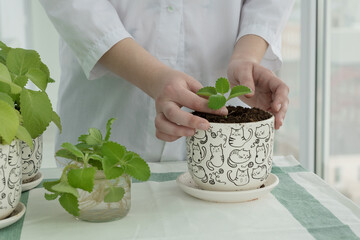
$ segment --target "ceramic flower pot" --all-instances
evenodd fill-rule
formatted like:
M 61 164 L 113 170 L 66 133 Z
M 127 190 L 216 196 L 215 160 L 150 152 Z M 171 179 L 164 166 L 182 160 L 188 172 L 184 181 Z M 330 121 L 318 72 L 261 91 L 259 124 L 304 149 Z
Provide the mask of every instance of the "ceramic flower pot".
M 18 204 L 20 200 L 21 192 L 21 180 L 22 176 L 21 171 L 21 160 L 19 142 L 18 140 L 14 140 L 10 145 L 0 145 L 0 220 L 5 218 L 12 213 Z
M 22 182 L 24 183 L 31 182 L 35 177 L 39 171 L 41 166 L 42 158 L 43 143 L 43 139 L 42 135 L 32 140 L 33 142 L 33 151 L 25 142 L 21 141 L 20 142 L 21 153 L 22 163 Z
M 210 128 L 206 131 L 198 129 L 195 135 L 186 139 L 187 157 L 188 169 L 195 183 L 201 188 L 206 190 L 223 191 L 249 190 L 259 188 L 265 181 L 271 171 L 272 165 L 274 134 L 274 116 L 270 118 L 259 122 L 239 123 L 210 123 Z
M 114 179 L 106 179 L 102 171 L 97 171 L 95 178 L 93 191 L 90 193 L 86 191 L 79 189 L 79 204 L 80 214 L 78 219 L 86 221 L 95 222 L 104 222 L 116 220 L 122 218 L 127 215 L 130 209 L 131 205 L 131 176 L 124 174 L 118 178 Z M 125 194 L 121 200 L 117 202 L 113 202 L 109 203 L 104 201 L 105 195 L 107 194 L 109 186 L 116 187 L 121 187 L 125 190 Z

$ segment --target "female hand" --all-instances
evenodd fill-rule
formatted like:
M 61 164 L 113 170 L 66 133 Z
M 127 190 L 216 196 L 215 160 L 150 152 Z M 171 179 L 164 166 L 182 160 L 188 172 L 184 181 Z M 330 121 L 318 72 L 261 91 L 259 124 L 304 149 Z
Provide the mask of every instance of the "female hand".
M 289 92 L 288 86 L 271 71 L 262 66 L 255 61 L 246 59 L 236 58 L 230 61 L 227 73 L 230 84 L 233 86 L 241 84 L 249 87 L 252 91 L 252 93 L 240 97 L 241 100 L 250 106 L 259 108 L 270 112 L 275 115 L 275 129 L 279 129 L 282 125 L 286 114 L 289 102 L 288 96 Z
M 191 136 L 195 134 L 195 129 L 200 129 L 205 130 L 209 128 L 209 121 L 182 110 L 181 107 L 186 107 L 198 111 L 222 115 L 227 115 L 227 110 L 225 107 L 215 111 L 207 107 L 208 100 L 196 95 L 196 93 L 202 86 L 200 83 L 190 76 L 184 73 L 170 69 L 169 69 L 160 73 L 158 81 L 161 84 L 156 86 L 156 91 L 153 91 L 152 97 L 155 99 L 156 109 L 157 114 L 155 119 L 156 135 L 159 139 L 170 142 L 176 140 L 182 136 Z

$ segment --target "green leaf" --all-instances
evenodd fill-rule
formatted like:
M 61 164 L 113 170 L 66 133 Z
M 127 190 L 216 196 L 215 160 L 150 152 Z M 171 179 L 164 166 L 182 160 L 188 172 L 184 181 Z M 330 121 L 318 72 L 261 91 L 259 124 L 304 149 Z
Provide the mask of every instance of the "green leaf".
M 232 88 L 229 96 L 227 100 L 246 94 L 251 93 L 251 89 L 247 87 L 242 85 L 237 85 L 239 86 L 236 86 Z
M 113 142 L 105 142 L 102 146 L 101 150 L 103 155 L 110 159 L 115 164 L 123 164 L 124 162 L 123 158 L 126 152 L 126 148 L 123 146 L 117 143 Z
M 104 140 L 107 141 L 110 139 L 111 131 L 111 127 L 113 123 L 116 119 L 117 118 L 113 118 L 109 119 L 106 125 L 106 135 Z
M 7 68 L 4 64 L 0 63 L 0 82 L 7 83 L 5 84 L 9 85 L 11 93 L 16 94 L 21 92 L 22 88 L 14 83 L 13 83 L 9 72 Z
M 53 186 L 61 182 L 59 181 L 61 180 L 57 180 L 55 181 L 51 181 L 45 182 L 44 181 L 43 186 L 47 191 L 51 192 L 56 193 L 58 193 L 52 189 Z
M 6 64 L 6 60 L 4 56 L 2 55 L 4 55 L 3 51 L 0 51 L 0 63 L 4 64 L 5 66 Z
M 20 104 L 21 114 L 23 117 L 23 125 L 29 132 L 33 139 L 39 136 L 45 131 L 49 124 L 52 118 L 52 112 L 53 112 L 50 100 L 45 92 L 35 91 L 24 89 L 23 90 L 20 95 Z
M 48 79 L 48 83 L 54 83 L 55 81 L 55 80 L 49 77 Z
M 217 92 L 223 94 L 227 93 L 229 91 L 230 87 L 230 85 L 227 79 L 222 77 L 223 78 L 219 78 L 216 82 L 215 87 Z
M 85 143 L 79 143 L 75 145 L 77 148 L 83 152 L 86 150 L 90 150 L 88 149 L 92 147 L 91 146 Z
M 126 162 L 123 166 L 125 169 L 125 173 L 126 173 L 135 178 L 141 181 L 145 181 L 149 179 L 151 172 L 150 174 L 150 169 L 147 163 L 137 154 L 129 151 L 128 153 L 127 151 L 125 158 Z
M 224 96 L 220 95 L 212 95 L 214 96 L 210 96 L 209 99 L 208 103 L 208 107 L 214 110 L 220 109 L 220 108 L 224 106 L 226 102 L 226 98 Z
M 62 130 L 62 127 L 60 118 L 56 112 L 54 111 L 52 112 L 52 116 L 51 120 L 58 128 L 61 134 Z
M 84 135 L 80 135 L 78 138 L 78 141 L 86 144 L 86 140 L 88 136 L 87 134 L 82 134 Z
M 89 159 L 88 162 L 90 165 L 98 169 L 99 170 L 103 170 L 103 167 L 102 162 L 98 161 L 99 160 Z
M 80 159 L 78 158 L 73 154 L 69 151 L 65 149 L 59 149 L 55 154 L 56 157 L 60 157 L 70 159 L 75 161 L 79 161 Z
M 16 135 L 17 138 L 23 141 L 33 150 L 33 142 L 31 137 L 29 133 L 23 126 L 19 125 Z
M 24 75 L 28 72 L 30 68 L 39 68 L 41 62 L 39 54 L 35 51 L 33 50 L 29 50 L 17 48 L 16 49 L 12 49 L 8 52 L 6 64 L 10 72 L 11 72 L 17 75 Z
M 93 190 L 94 182 L 94 178 L 96 171 L 95 167 L 91 167 L 89 168 L 73 169 L 69 170 L 68 174 L 67 175 L 69 184 L 75 188 L 79 188 L 84 190 L 90 192 Z
M 11 94 L 11 89 L 9 85 L 10 84 L 5 83 L 0 80 L 0 92 L 7 93 L 7 94 Z
M 9 144 L 14 140 L 14 139 L 18 130 L 19 124 L 19 119 L 15 109 L 9 105 L 9 103 L 2 100 L 0 100 L 0 136 L 4 142 L 2 143 Z
M 57 184 L 52 186 L 51 189 L 54 191 L 62 193 L 68 193 L 74 195 L 77 199 L 79 196 L 79 194 L 76 188 L 73 187 L 67 182 L 62 181 Z
M 113 202 L 119 202 L 123 197 L 125 193 L 125 192 L 124 188 L 120 187 L 110 187 L 106 190 L 109 192 L 105 195 L 104 200 L 104 202 L 110 203 Z
M 205 88 L 201 88 L 197 93 L 199 95 L 203 96 L 207 96 L 216 95 L 217 93 L 216 89 L 213 87 L 203 87 Z
M 1 100 L 9 104 L 10 106 L 10 107 L 14 108 L 14 102 L 12 98 L 7 94 L 2 92 L 0 92 L 0 100 Z
M 75 216 L 79 216 L 80 212 L 79 208 L 79 204 L 77 198 L 71 194 L 65 193 L 64 194 L 63 193 L 59 199 L 59 201 L 62 207 L 69 213 Z
M 86 142 L 87 144 L 92 146 L 95 145 L 101 145 L 103 140 L 102 141 L 102 136 L 101 131 L 95 128 L 90 128 L 89 130 L 89 134 L 86 138 Z
M 4 42 L 0 41 L 0 48 L 6 50 L 6 49 L 10 49 Z
M 51 201 L 49 200 L 54 200 L 60 195 L 56 193 L 51 194 L 47 193 L 45 193 L 45 199 Z
M 118 167 L 117 165 L 119 162 L 114 158 L 110 158 L 106 156 L 104 156 L 103 161 L 102 168 L 103 166 L 104 174 L 107 179 L 115 179 L 122 175 L 124 173 L 124 169 L 122 167 Z
M 67 142 L 66 142 L 62 144 L 61 147 L 67 150 L 77 157 L 83 159 L 84 159 L 84 153 L 83 155 L 82 151 L 72 144 Z
M 42 72 L 46 74 L 46 77 L 47 79 L 50 78 L 50 72 L 47 66 L 42 62 L 40 62 L 39 67 L 39 68 Z
M 18 85 L 19 87 L 24 88 L 28 81 L 28 78 L 27 77 L 22 75 L 23 76 L 16 76 L 14 80 L 14 83 Z
M 103 158 L 99 155 L 95 154 L 91 154 L 90 153 L 89 158 L 92 159 L 102 162 L 103 160 Z
M 27 76 L 40 90 L 45 91 L 45 90 L 47 86 L 48 80 L 47 82 L 48 76 L 42 70 L 35 68 L 30 68 L 26 74 L 24 75 Z

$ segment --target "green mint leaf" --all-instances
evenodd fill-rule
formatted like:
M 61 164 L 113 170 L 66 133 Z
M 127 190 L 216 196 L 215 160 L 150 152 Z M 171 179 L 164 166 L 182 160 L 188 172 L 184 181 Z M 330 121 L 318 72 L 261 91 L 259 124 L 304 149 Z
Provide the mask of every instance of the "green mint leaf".
M 220 109 L 220 108 L 224 106 L 226 102 L 226 98 L 224 96 L 220 95 L 212 95 L 214 96 L 210 96 L 209 99 L 208 103 L 208 107 L 214 110 Z
M 97 145 L 101 145 L 103 140 L 102 141 L 102 136 L 101 131 L 95 128 L 90 128 L 89 130 L 89 134 L 86 139 L 86 142 L 87 144 L 92 146 Z
M 110 139 L 111 131 L 111 127 L 113 123 L 116 119 L 114 118 L 110 118 L 112 119 L 109 119 L 106 125 L 106 135 L 104 140 L 107 141 Z
M 13 82 L 17 85 L 22 88 L 24 88 L 28 81 L 28 78 L 26 76 L 20 75 L 22 76 L 16 76 Z
M 16 94 L 20 93 L 22 89 L 21 87 L 12 82 L 12 80 L 9 72 L 7 68 L 4 64 L 0 63 L 0 82 L 5 83 L 8 85 L 9 85 L 11 93 Z
M 222 77 L 223 78 L 219 78 L 216 82 L 215 87 L 217 92 L 223 94 L 227 93 L 229 91 L 230 87 L 230 85 L 227 79 Z
M 48 194 L 50 193 L 45 193 L 45 199 L 51 201 L 49 200 L 54 200 L 60 195 L 56 193 Z
M 23 126 L 19 125 L 16 135 L 17 138 L 23 141 L 33 150 L 33 142 L 31 137 L 29 133 Z
M 9 49 L 11 48 L 7 46 L 4 42 L 0 41 L 0 48 L 4 50 Z
M 6 93 L 0 92 L 0 100 L 1 100 L 7 103 L 13 108 L 14 108 L 14 102 L 12 98 L 7 94 Z
M 0 80 L 0 92 L 6 93 L 10 95 L 11 93 L 11 89 L 9 85 L 10 84 L 7 84 L 3 82 Z
M 99 160 L 89 159 L 88 162 L 88 164 L 98 169 L 99 170 L 103 170 L 103 167 L 102 162 L 98 161 Z
M 103 160 L 103 158 L 99 155 L 95 154 L 91 154 L 90 153 L 89 158 L 92 159 L 102 162 Z
M 123 146 L 117 143 L 113 142 L 105 142 L 102 146 L 101 150 L 103 155 L 110 159 L 114 164 L 115 165 L 120 164 L 120 165 L 124 162 L 123 159 L 124 156 L 126 152 L 126 148 Z
M 213 87 L 203 87 L 205 88 L 201 88 L 197 93 L 197 95 L 206 96 L 216 95 L 217 93 L 216 89 Z
M 46 73 L 45 73 L 39 69 L 35 68 L 30 68 L 26 74 L 24 75 L 27 76 L 40 90 L 45 91 L 45 90 L 47 86 L 48 80 L 47 82 L 48 77 L 47 77 Z
M 3 141 L 3 144 L 10 144 L 13 140 L 18 130 L 19 124 L 19 119 L 15 109 L 9 105 L 9 103 L 2 100 L 0 100 L 0 137 Z
M 55 80 L 49 77 L 48 79 L 48 83 L 54 83 L 55 81 Z
M 251 93 L 251 89 L 245 86 L 239 85 L 237 86 L 236 86 L 232 88 L 229 96 L 227 100 L 240 96 L 246 94 Z
M 59 201 L 61 205 L 66 211 L 74 216 L 79 216 L 80 213 L 79 206 L 77 198 L 73 195 L 72 194 L 64 193 L 64 195 L 63 193 L 59 199 Z
M 56 157 L 60 157 L 70 159 L 75 161 L 79 161 L 81 160 L 69 151 L 65 149 L 61 149 L 59 150 L 55 153 L 55 154 Z
M 47 191 L 51 192 L 56 193 L 58 193 L 52 189 L 53 186 L 58 184 L 59 182 L 60 184 L 60 180 L 55 180 L 57 181 L 51 181 L 45 182 L 44 181 L 43 186 Z
M 129 151 L 124 158 L 126 162 L 123 166 L 125 169 L 125 173 L 126 173 L 131 176 L 140 181 L 145 181 L 149 179 L 151 172 L 150 174 L 150 169 L 147 163 L 137 154 Z
M 124 169 L 122 167 L 118 167 L 117 164 L 119 163 L 116 158 L 110 158 L 106 156 L 104 156 L 102 166 L 104 171 L 104 175 L 105 175 L 107 179 L 115 179 L 122 175 L 124 173 Z
M 87 134 L 82 134 L 84 135 L 80 135 L 78 138 L 78 141 L 86 144 L 86 140 L 88 136 Z
M 67 173 L 68 181 L 71 186 L 75 188 L 79 188 L 84 190 L 90 192 L 93 190 L 94 182 L 94 178 L 96 171 L 96 169 L 92 167 L 89 168 L 73 169 L 72 169 Z
M 56 112 L 54 111 L 53 110 L 51 117 L 52 117 L 51 120 L 58 128 L 61 134 L 62 130 L 62 127 L 60 118 Z
M 52 186 L 51 189 L 54 191 L 62 193 L 67 193 L 71 194 L 77 198 L 79 197 L 79 194 L 76 188 L 73 187 L 67 182 L 62 181 L 57 184 Z
M 7 57 L 6 64 L 10 72 L 11 72 L 17 75 L 24 75 L 28 72 L 30 68 L 39 68 L 41 62 L 39 54 L 35 51 L 33 50 L 29 50 L 17 48 L 15 49 L 10 49 L 7 55 Z
M 53 112 L 51 103 L 46 93 L 45 92 L 35 91 L 24 89 L 23 90 L 20 95 L 20 104 L 21 114 L 23 118 L 23 125 L 29 132 L 33 139 L 39 136 L 45 131 L 49 124 L 52 118 L 52 112 Z
M 79 150 L 81 150 L 83 152 L 87 150 L 90 150 L 88 149 L 92 147 L 91 146 L 85 143 L 82 142 L 75 145 Z
M 107 193 L 104 198 L 104 202 L 110 203 L 113 202 L 119 202 L 123 197 L 125 193 L 125 192 L 124 188 L 120 187 L 110 187 L 105 190 L 109 193 Z
M 62 144 L 61 147 L 67 150 L 77 157 L 83 159 L 84 159 L 84 155 L 81 151 L 81 150 L 77 148 L 77 147 L 70 143 L 66 142 Z
M 4 55 L 3 51 L 0 51 L 0 63 L 4 64 L 5 66 L 6 64 L 6 60 L 4 56 L 2 55 Z
M 44 73 L 45 73 L 47 79 L 51 78 L 50 77 L 50 72 L 47 66 L 42 62 L 40 62 L 39 66 L 39 70 L 40 70 Z

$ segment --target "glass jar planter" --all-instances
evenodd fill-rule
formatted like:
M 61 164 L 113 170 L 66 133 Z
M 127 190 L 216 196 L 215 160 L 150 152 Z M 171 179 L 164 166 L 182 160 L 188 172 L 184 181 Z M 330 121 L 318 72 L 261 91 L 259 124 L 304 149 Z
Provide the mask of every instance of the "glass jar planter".
M 93 191 L 89 193 L 89 192 L 79 189 L 79 204 L 80 214 L 78 217 L 78 219 L 91 222 L 105 222 L 120 219 L 127 215 L 130 209 L 131 205 L 131 178 L 129 175 L 125 174 L 115 179 L 106 179 L 103 171 L 97 171 L 94 182 L 94 186 Z M 109 203 L 104 201 L 104 198 L 109 191 L 109 187 L 121 187 L 125 190 L 125 194 L 121 200 L 117 202 L 111 202 Z

